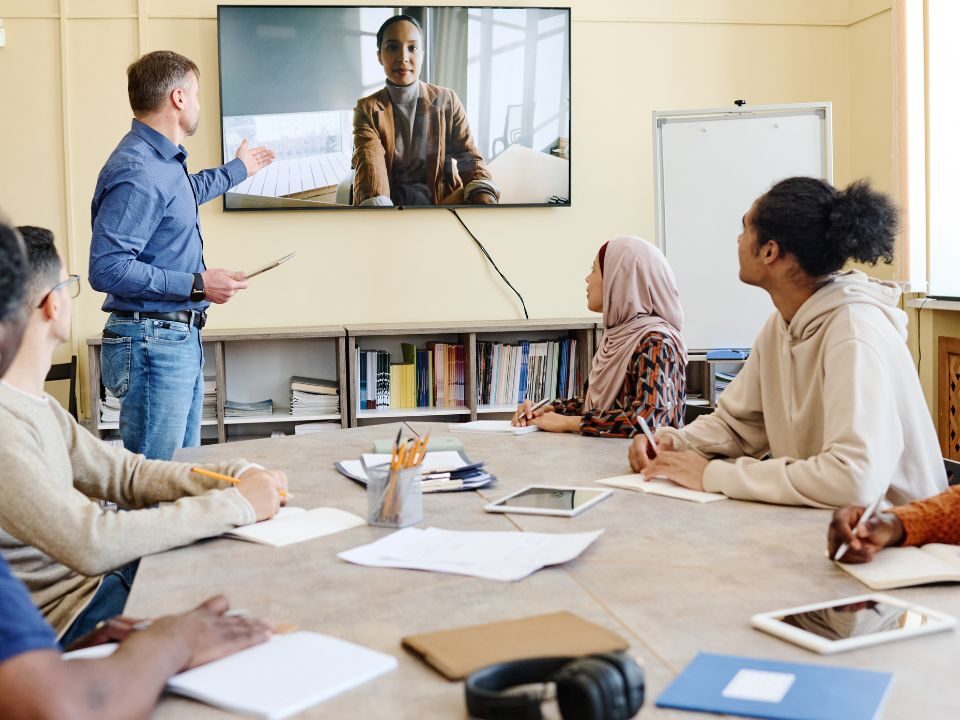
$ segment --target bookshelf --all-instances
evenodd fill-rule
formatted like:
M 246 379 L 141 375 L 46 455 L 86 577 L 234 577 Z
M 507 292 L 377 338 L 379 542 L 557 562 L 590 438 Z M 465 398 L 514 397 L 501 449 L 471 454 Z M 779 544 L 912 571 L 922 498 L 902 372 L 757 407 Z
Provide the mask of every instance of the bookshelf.
M 687 405 L 697 405 L 706 407 L 715 408 L 717 403 L 716 380 L 717 373 L 722 373 L 728 376 L 734 376 L 739 372 L 746 360 L 708 360 L 705 352 L 690 351 L 688 355 L 687 374 Z
M 515 404 L 500 404 L 479 405 L 477 388 L 478 342 L 488 341 L 514 344 L 523 341 L 556 340 L 565 336 L 577 339 L 576 358 L 581 378 L 587 377 L 596 342 L 596 319 L 574 319 L 497 321 L 477 321 L 461 323 L 371 324 L 346 325 L 346 353 L 350 394 L 348 423 L 350 427 L 409 418 L 426 418 L 465 421 L 485 417 L 507 416 L 515 411 Z M 357 350 L 381 350 L 389 352 L 394 363 L 401 360 L 401 344 L 411 343 L 421 350 L 431 342 L 463 345 L 463 406 L 421 407 L 384 407 L 373 409 L 359 407 L 360 378 Z
M 204 352 L 204 376 L 216 378 L 216 417 L 201 421 L 202 440 L 218 442 L 267 436 L 275 429 L 292 432 L 296 424 L 311 422 L 331 422 L 340 427 L 347 427 L 348 415 L 346 411 L 349 395 L 346 382 L 345 331 L 341 325 L 276 329 L 207 330 L 202 333 Z M 289 412 L 290 393 L 289 380 L 295 375 L 336 380 L 340 391 L 340 413 L 293 415 Z M 101 421 L 100 404 L 103 391 L 100 374 L 100 335 L 87 339 L 89 396 L 91 403 L 91 428 L 101 437 L 119 428 L 118 423 Z M 273 413 L 243 417 L 225 417 L 224 404 L 227 399 L 242 402 L 254 402 L 268 398 L 273 401 Z

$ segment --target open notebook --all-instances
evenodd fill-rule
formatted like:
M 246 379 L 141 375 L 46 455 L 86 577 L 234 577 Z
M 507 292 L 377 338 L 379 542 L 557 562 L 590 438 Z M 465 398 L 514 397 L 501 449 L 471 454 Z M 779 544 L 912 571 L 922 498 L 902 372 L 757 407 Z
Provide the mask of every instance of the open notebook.
M 836 563 L 839 567 L 871 589 L 880 590 L 906 587 L 938 582 L 960 582 L 960 546 L 934 543 L 918 547 L 889 547 L 875 554 L 872 562 L 861 564 Z
M 498 434 L 519 435 L 535 432 L 540 428 L 534 425 L 529 425 L 522 427 L 518 427 L 512 426 L 510 420 L 478 420 L 476 421 L 461 423 L 450 423 L 448 427 L 450 431 L 465 432 L 496 433 Z
M 366 524 L 364 519 L 352 513 L 334 508 L 323 507 L 310 509 L 284 507 L 274 518 L 238 528 L 224 533 L 223 537 L 243 540 L 280 547 L 336 533 Z
M 269 720 L 281 720 L 393 670 L 397 665 L 396 658 L 362 646 L 317 633 L 300 631 L 286 635 L 275 635 L 267 642 L 174 676 L 166 684 L 167 691 L 231 711 Z M 116 645 L 103 645 L 63 655 L 65 659 L 90 659 L 107 656 L 115 650 Z
M 657 495 L 701 503 L 708 503 L 728 499 L 723 494 L 692 490 L 680 486 L 664 478 L 654 478 L 646 480 L 644 474 L 631 474 L 596 480 L 595 483 L 611 487 L 632 490 Z

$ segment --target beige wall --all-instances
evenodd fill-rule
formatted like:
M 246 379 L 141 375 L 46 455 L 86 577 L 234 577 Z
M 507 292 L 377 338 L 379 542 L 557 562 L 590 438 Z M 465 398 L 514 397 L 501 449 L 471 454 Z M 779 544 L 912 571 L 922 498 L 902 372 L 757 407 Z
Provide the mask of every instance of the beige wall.
M 871 0 L 577 0 L 573 1 L 573 208 L 466 210 L 461 214 L 524 296 L 532 317 L 584 316 L 582 279 L 600 242 L 618 233 L 653 237 L 650 112 L 657 110 L 727 105 L 736 97 L 760 104 L 832 100 L 834 107 L 835 180 L 840 184 L 867 174 L 883 189 L 890 188 L 890 2 Z M 0 50 L 0 84 L 7 97 L 16 97 L 18 113 L 0 113 L 0 133 L 8 152 L 0 178 L 0 204 L 17 222 L 47 225 L 58 234 L 72 271 L 86 275 L 89 244 L 89 201 L 100 166 L 129 125 L 124 69 L 140 53 L 165 47 L 191 56 L 201 66 L 203 117 L 199 132 L 186 143 L 194 170 L 216 164 L 219 152 L 215 1 L 201 0 L 0 0 L 0 13 L 7 30 L 7 48 Z M 440 211 L 224 214 L 217 200 L 201 210 L 208 265 L 245 269 L 295 249 L 297 261 L 257 279 L 251 289 L 211 315 L 215 327 L 275 326 L 356 322 L 516 318 L 520 307 L 453 218 Z M 83 339 L 101 329 L 100 297 L 86 287 L 76 306 L 74 349 L 85 355 Z

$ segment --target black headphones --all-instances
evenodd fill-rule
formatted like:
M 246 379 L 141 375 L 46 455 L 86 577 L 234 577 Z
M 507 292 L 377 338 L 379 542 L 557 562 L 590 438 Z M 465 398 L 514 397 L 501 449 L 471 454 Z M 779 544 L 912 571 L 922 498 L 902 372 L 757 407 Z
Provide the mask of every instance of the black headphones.
M 536 683 L 555 682 L 557 700 L 563 720 L 629 720 L 640 710 L 644 699 L 644 676 L 642 668 L 626 652 L 599 654 L 578 658 L 565 657 L 539 658 L 501 663 L 477 670 L 466 679 L 465 687 L 467 708 L 471 717 L 487 720 L 542 720 L 541 705 L 543 692 L 504 693 L 511 687 Z

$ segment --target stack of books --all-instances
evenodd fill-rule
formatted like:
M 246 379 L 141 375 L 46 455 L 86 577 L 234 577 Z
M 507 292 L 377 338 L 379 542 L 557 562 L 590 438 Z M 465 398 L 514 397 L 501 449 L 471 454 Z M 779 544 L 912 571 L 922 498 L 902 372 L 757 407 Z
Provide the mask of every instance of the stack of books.
M 215 378 L 204 378 L 204 388 L 202 412 L 202 419 L 207 420 L 216 420 L 217 416 L 217 387 Z
M 257 402 L 246 403 L 227 400 L 224 404 L 224 415 L 228 418 L 234 418 L 268 416 L 271 415 L 273 410 L 273 404 L 272 399 L 268 399 Z
M 718 400 L 722 393 L 730 383 L 736 376 L 736 372 L 727 372 L 716 370 L 714 376 L 715 374 L 715 401 Z
M 295 416 L 310 415 L 335 414 L 339 412 L 339 389 L 336 381 L 295 376 L 290 379 L 291 396 L 290 413 Z
M 110 390 L 105 388 L 105 397 L 101 404 L 101 416 L 100 418 L 102 423 L 115 423 L 119 422 L 121 400 L 113 395 Z
M 478 400 L 480 405 L 515 405 L 527 399 L 536 402 L 548 398 L 565 398 L 576 396 L 582 389 L 582 380 L 577 359 L 577 340 L 573 338 L 562 338 L 558 340 L 534 342 L 522 341 L 516 344 L 482 341 L 477 343 L 477 378 Z
M 358 409 L 438 407 L 465 407 L 465 358 L 463 345 L 431 342 L 421 349 L 410 343 L 401 344 L 401 362 L 391 363 L 390 352 L 374 350 L 357 350 L 359 385 Z

